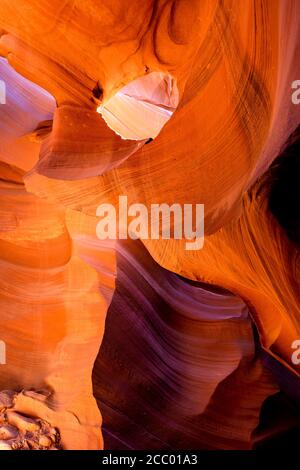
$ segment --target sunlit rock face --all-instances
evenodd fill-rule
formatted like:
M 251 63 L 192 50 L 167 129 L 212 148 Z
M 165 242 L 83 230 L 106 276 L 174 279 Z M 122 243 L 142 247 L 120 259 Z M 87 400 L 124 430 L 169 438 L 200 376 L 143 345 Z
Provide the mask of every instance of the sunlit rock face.
M 44 419 L 55 427 L 60 427 L 63 448 L 94 448 L 100 445 L 100 415 L 92 395 L 91 372 L 103 331 L 107 302 L 99 290 L 99 276 L 97 271 L 81 260 L 75 251 L 66 224 L 65 210 L 26 192 L 19 175 L 3 166 L 4 170 L 0 185 L 1 199 L 1 229 L 0 236 L 1 258 L 0 262 L 1 308 L 1 338 L 6 344 L 6 364 L 1 366 L 0 389 L 44 391 L 41 397 L 37 394 L 21 406 L 19 411 Z
M 288 403 L 289 397 L 298 398 L 300 364 L 292 360 L 292 343 L 300 337 L 299 250 L 296 208 L 286 221 L 277 202 L 281 185 L 273 185 L 283 174 L 274 159 L 289 159 L 288 145 L 299 139 L 300 112 L 291 99 L 291 83 L 299 78 L 300 8 L 299 0 L 244 0 L 242 9 L 234 0 L 131 0 L 73 0 L 64 6 L 59 0 L 0 0 L 0 78 L 6 85 L 6 103 L 0 105 L 0 339 L 5 345 L 5 360 L 0 361 L 0 448 L 7 449 L 27 448 L 99 449 L 103 448 L 134 449 L 245 449 L 257 446 L 296 420 L 267 419 L 277 403 Z M 99 240 L 96 235 L 98 205 L 109 202 L 118 210 L 119 195 L 127 195 L 129 204 L 205 204 L 205 242 L 202 250 L 186 251 L 185 240 Z M 102 412 L 104 420 L 104 441 L 101 433 Z

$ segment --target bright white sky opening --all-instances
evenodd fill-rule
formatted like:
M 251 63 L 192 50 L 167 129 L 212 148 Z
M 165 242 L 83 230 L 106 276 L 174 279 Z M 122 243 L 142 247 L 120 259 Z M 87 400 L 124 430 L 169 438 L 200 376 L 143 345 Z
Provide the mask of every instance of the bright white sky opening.
M 142 140 L 156 137 L 175 111 L 179 101 L 179 94 L 175 80 L 171 75 L 160 72 L 152 72 L 131 82 L 119 91 L 109 100 L 103 105 L 99 106 L 97 110 L 106 122 L 108 126 L 124 139 L 137 140 Z

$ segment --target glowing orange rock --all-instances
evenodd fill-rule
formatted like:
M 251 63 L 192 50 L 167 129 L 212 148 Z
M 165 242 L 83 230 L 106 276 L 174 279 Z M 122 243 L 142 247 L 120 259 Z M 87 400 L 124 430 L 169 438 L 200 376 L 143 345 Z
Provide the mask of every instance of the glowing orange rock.
M 1 311 L 0 324 L 10 359 L 0 375 L 0 389 L 47 389 L 50 393 L 42 404 L 37 398 L 19 394 L 19 413 L 39 416 L 55 427 L 59 419 L 63 446 L 67 448 L 101 448 L 99 413 L 92 395 L 91 369 L 102 339 L 105 312 L 114 288 L 115 248 L 95 239 L 96 207 L 104 201 L 118 205 L 118 195 L 128 195 L 128 203 L 205 204 L 205 247 L 199 252 L 186 252 L 183 240 L 151 240 L 144 243 L 151 256 L 163 267 L 190 279 L 224 287 L 244 300 L 258 329 L 263 348 L 297 375 L 298 367 L 290 363 L 292 341 L 299 335 L 299 278 L 298 249 L 289 242 L 267 207 L 268 180 L 260 181 L 252 188 L 278 154 L 289 136 L 299 124 L 299 112 L 291 101 L 290 88 L 300 70 L 300 64 L 294 60 L 300 39 L 299 24 L 300 5 L 298 0 L 244 1 L 242 9 L 231 0 L 185 0 L 133 1 L 128 4 L 118 0 L 71 2 L 66 9 L 59 0 L 0 1 L 1 52 L 14 69 L 52 95 L 41 96 L 41 90 L 27 99 L 26 116 L 18 109 L 16 121 L 1 108 L 3 141 L 0 147 L 1 166 L 0 257 Z M 110 129 L 96 110 L 99 105 L 105 108 L 123 87 L 150 72 L 167 73 L 178 87 L 179 103 L 177 110 L 158 136 L 147 146 L 141 142 L 123 140 Z M 265 397 L 274 390 L 267 380 L 261 396 Z M 19 83 L 20 78 L 8 71 L 10 83 Z M 142 118 L 131 110 L 128 123 Z M 259 396 L 254 404 L 256 419 L 261 400 Z M 260 363 L 253 370 L 255 384 L 256 371 L 263 374 Z

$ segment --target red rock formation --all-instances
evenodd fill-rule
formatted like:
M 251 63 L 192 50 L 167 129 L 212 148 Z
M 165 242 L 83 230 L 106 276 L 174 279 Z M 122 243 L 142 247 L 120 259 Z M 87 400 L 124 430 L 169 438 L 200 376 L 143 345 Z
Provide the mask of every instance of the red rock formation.
M 66 227 L 64 209 L 39 199 L 25 191 L 23 184 L 19 182 L 20 174 L 15 175 L 11 166 L 9 178 L 0 182 L 1 202 L 1 226 L 0 239 L 1 257 L 0 266 L 1 338 L 6 343 L 7 357 L 6 364 L 1 366 L 0 389 L 23 390 L 44 390 L 42 395 L 35 394 L 18 398 L 16 411 L 47 421 L 61 432 L 63 448 L 97 448 L 100 444 L 100 416 L 92 394 L 91 372 L 103 331 L 107 304 L 98 287 L 99 279 L 97 272 L 78 257 L 72 247 L 72 242 Z M 7 166 L 2 176 L 7 178 Z
M 91 372 L 102 338 L 106 311 L 114 292 L 116 246 L 96 239 L 96 208 L 105 201 L 118 207 L 118 195 L 128 195 L 128 203 L 176 203 L 205 204 L 205 244 L 202 250 L 190 253 L 184 249 L 184 240 L 149 240 L 128 245 L 119 261 L 120 283 L 112 302 L 112 320 L 125 312 L 129 322 L 143 309 L 136 334 L 150 330 L 145 342 L 150 353 L 143 358 L 148 377 L 134 360 L 140 345 L 132 344 L 127 352 L 117 324 L 111 325 L 111 341 L 119 341 L 121 349 L 133 357 L 123 359 L 120 378 L 109 370 L 109 354 L 98 357 L 95 372 L 96 390 L 100 403 L 113 409 L 107 415 L 115 434 L 132 420 L 135 427 L 126 445 L 147 446 L 244 448 L 251 446 L 251 434 L 258 422 L 263 399 L 278 390 L 255 354 L 250 317 L 255 323 L 263 349 L 299 380 L 299 365 L 291 364 L 291 343 L 300 336 L 299 311 L 299 249 L 290 241 L 268 208 L 269 179 L 263 175 L 300 122 L 298 108 L 291 102 L 291 84 L 300 73 L 297 50 L 300 46 L 299 4 L 298 0 L 244 0 L 242 9 L 234 0 L 155 0 L 123 2 L 119 0 L 73 0 L 67 3 L 56 0 L 0 0 L 0 54 L 8 60 L 0 59 L 0 79 L 7 81 L 7 106 L 0 106 L 0 229 L 0 325 L 7 348 L 8 363 L 0 368 L 0 389 L 18 392 L 18 407 L 14 410 L 58 428 L 63 448 L 101 448 L 100 417 L 92 392 Z M 112 102 L 125 86 L 131 99 L 136 98 L 133 81 L 155 72 L 168 77 L 178 91 L 179 103 L 175 113 L 152 143 L 145 145 L 147 136 L 136 133 L 137 140 L 125 140 L 115 133 L 104 110 L 112 112 Z M 190 280 L 223 287 L 244 301 L 225 297 L 219 310 L 213 296 L 211 309 L 197 299 L 198 316 L 190 313 L 186 295 L 193 296 L 194 289 L 175 276 L 175 272 Z M 143 127 L 143 113 L 135 108 L 126 108 L 123 102 L 116 133 L 130 125 L 129 135 Z M 155 427 L 163 432 L 136 442 L 141 423 L 127 406 L 131 399 L 145 409 L 149 419 L 144 428 L 151 436 Z M 163 94 L 161 85 L 149 101 L 153 105 L 176 108 L 168 86 Z M 102 395 L 99 366 L 118 387 L 116 394 Z M 154 398 L 163 389 L 157 409 L 144 398 L 150 380 Z M 223 341 L 226 336 L 223 358 L 213 348 L 212 336 Z M 211 374 L 197 349 L 209 353 L 215 367 Z M 250 385 L 255 392 L 249 399 L 240 392 Z M 139 102 L 149 100 L 149 94 L 140 88 Z M 161 414 L 165 412 L 171 424 L 162 426 Z M 149 367 L 156 357 L 162 370 Z M 166 397 L 177 396 L 166 410 Z M 117 406 L 126 416 L 121 418 L 112 407 Z M 249 316 L 244 317 L 242 305 L 247 305 Z M 167 305 L 168 319 L 159 309 Z M 37 394 L 28 397 L 22 390 L 33 391 Z M 176 288 L 183 293 L 176 303 Z M 249 405 L 253 419 L 244 413 Z M 211 328 L 205 323 L 211 314 Z M 161 277 L 161 286 L 157 285 L 156 276 Z M 100 104 L 103 116 L 96 112 Z M 161 268 L 150 259 L 147 250 Z M 122 269 L 130 270 L 126 278 Z M 170 278 L 176 287 L 169 287 Z
M 260 409 L 265 398 L 276 392 L 277 387 L 271 375 L 263 366 L 255 349 L 252 327 L 248 309 L 242 300 L 225 291 L 209 289 L 204 285 L 190 282 L 162 268 L 153 261 L 140 242 L 121 242 L 117 249 L 117 280 L 116 291 L 108 314 L 105 337 L 94 368 L 94 389 L 104 420 L 104 436 L 106 448 L 114 449 L 250 449 L 252 442 L 252 434 L 259 422 Z

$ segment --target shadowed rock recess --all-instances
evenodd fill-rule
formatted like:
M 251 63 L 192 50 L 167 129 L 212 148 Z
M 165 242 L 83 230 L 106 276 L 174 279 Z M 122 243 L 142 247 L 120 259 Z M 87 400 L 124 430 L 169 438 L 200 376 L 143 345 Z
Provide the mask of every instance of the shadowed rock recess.
M 0 450 L 195 449 L 253 449 L 292 445 L 300 430 L 300 350 L 297 357 L 295 342 L 300 341 L 300 230 L 298 201 L 300 104 L 294 104 L 292 83 L 300 79 L 300 0 L 242 0 L 207 0 L 0 0 L 0 133 L 0 344 Z M 152 204 L 204 204 L 204 246 L 198 250 L 186 250 L 184 238 L 141 238 L 137 227 L 134 239 L 101 239 L 97 236 L 98 206 L 111 203 L 118 214 L 120 195 L 127 197 L 128 204 L 141 204 L 150 212 Z

